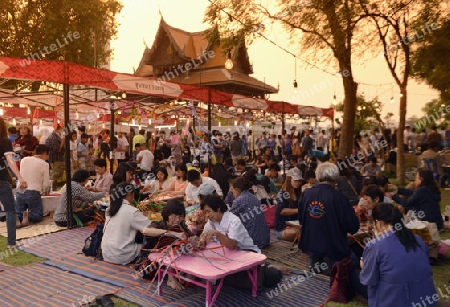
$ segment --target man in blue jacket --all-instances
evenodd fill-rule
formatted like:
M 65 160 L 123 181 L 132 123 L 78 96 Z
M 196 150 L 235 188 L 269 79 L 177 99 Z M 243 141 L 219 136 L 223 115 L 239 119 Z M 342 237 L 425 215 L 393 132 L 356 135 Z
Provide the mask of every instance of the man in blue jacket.
M 310 188 L 305 190 L 299 201 L 299 212 L 298 217 L 302 227 L 302 231 L 298 247 L 310 257 L 312 268 L 316 270 L 316 273 L 324 272 L 328 273 L 334 263 L 352 255 L 347 240 L 347 233 L 355 234 L 359 228 L 359 221 L 347 197 L 335 189 L 336 180 L 339 174 L 339 170 L 337 166 L 329 162 L 320 164 L 316 171 L 316 176 L 319 183 Z

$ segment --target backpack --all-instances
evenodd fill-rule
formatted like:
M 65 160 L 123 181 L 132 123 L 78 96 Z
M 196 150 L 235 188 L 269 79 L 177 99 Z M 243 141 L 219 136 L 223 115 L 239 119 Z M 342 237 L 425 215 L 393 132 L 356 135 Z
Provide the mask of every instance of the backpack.
M 85 244 L 82 250 L 82 252 L 86 255 L 84 256 L 89 256 L 97 258 L 101 258 L 102 256 L 101 245 L 103 234 L 103 224 L 99 223 L 94 231 L 90 236 L 85 239 Z

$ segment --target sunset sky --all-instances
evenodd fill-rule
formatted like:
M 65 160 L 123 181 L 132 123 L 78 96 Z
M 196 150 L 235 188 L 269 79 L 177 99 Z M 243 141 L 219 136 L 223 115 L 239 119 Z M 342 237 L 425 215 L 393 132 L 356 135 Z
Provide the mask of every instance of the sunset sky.
M 118 18 L 119 26 L 117 38 L 111 42 L 111 46 L 114 50 L 114 55 L 111 61 L 111 70 L 121 72 L 133 73 L 133 67 L 137 68 L 146 45 L 150 48 L 153 42 L 160 20 L 159 10 L 169 25 L 189 31 L 195 32 L 203 30 L 209 26 L 202 22 L 205 9 L 209 2 L 205 0 L 188 1 L 184 0 L 122 0 L 124 7 Z M 329 107 L 333 100 L 334 91 L 338 101 L 343 99 L 342 81 L 315 68 L 309 68 L 297 59 L 297 78 L 299 91 L 308 91 L 314 93 L 307 97 L 295 96 L 293 92 L 294 69 L 295 61 L 293 57 L 265 40 L 260 38 L 248 47 L 249 56 L 252 63 L 254 72 L 252 76 L 275 87 L 279 86 L 280 90 L 278 95 L 272 95 L 269 99 L 280 100 L 303 105 L 313 105 L 319 107 Z M 365 96 L 370 100 L 377 95 L 384 104 L 382 117 L 389 112 L 395 113 L 394 120 L 398 120 L 398 110 L 399 90 L 389 72 L 381 55 L 361 65 L 354 66 L 354 74 L 357 82 L 370 85 L 359 84 L 359 93 L 364 92 Z M 425 84 L 419 84 L 411 79 L 408 88 L 408 101 L 407 118 L 414 116 L 423 116 L 422 108 L 426 102 L 438 97 L 438 93 L 432 90 Z M 296 54 L 301 54 L 297 46 L 291 46 L 284 31 L 274 28 L 268 36 L 279 45 Z M 317 62 L 318 66 L 330 72 L 337 71 L 336 67 Z M 318 85 L 322 82 L 326 82 L 326 87 L 322 90 Z M 395 102 L 391 104 L 390 99 L 393 95 Z M 304 58 L 308 63 L 313 60 Z

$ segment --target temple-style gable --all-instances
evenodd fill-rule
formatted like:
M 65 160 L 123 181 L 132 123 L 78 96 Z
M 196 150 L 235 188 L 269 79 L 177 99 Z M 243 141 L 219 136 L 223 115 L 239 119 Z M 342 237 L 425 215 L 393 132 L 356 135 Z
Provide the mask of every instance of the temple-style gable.
M 250 76 L 254 72 L 244 43 L 229 51 L 233 64 L 233 68 L 229 70 L 224 67 L 228 57 L 228 51 L 217 45 L 213 45 L 208 42 L 205 32 L 189 32 L 170 26 L 162 18 L 152 48 L 146 48 L 138 68 L 134 74 L 141 76 L 162 78 L 167 81 L 206 86 L 230 93 L 264 98 L 267 94 L 278 93 L 277 89 Z

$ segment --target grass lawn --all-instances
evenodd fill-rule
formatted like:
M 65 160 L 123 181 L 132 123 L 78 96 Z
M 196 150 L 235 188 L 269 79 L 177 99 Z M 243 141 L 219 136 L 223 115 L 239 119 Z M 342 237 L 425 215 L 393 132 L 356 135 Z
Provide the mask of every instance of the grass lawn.
M 16 266 L 23 266 L 34 263 L 39 262 L 46 261 L 46 258 L 37 257 L 31 254 L 22 251 L 18 249 L 7 249 L 7 238 L 0 236 L 0 261 L 9 265 Z

